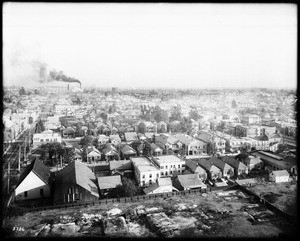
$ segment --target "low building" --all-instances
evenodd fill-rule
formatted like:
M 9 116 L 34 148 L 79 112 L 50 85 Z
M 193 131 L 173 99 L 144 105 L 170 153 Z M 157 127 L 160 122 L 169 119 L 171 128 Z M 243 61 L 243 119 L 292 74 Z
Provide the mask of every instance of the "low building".
M 121 144 L 121 139 L 119 135 L 110 135 L 109 138 L 110 143 L 115 146 L 119 146 L 117 145 Z
M 131 144 L 133 141 L 137 141 L 138 139 L 138 137 L 136 132 L 125 132 L 125 139 L 127 143 L 127 144 Z
M 107 143 L 103 149 L 101 149 L 102 154 L 103 152 L 104 157 L 107 162 L 113 160 L 119 160 L 120 158 L 119 152 L 118 151 L 112 144 L 108 143 L 108 145 Z
M 137 156 L 137 152 L 130 146 L 129 145 L 125 145 L 121 148 L 121 152 L 124 159 L 128 160 L 131 158 L 129 157 L 133 157 Z
M 264 165 L 263 161 L 259 158 L 261 157 L 255 157 L 251 155 L 249 156 L 245 158 L 244 158 L 242 162 L 246 165 L 249 171 L 253 170 L 254 169 L 262 169 Z
M 248 168 L 245 164 L 234 158 L 229 156 L 225 156 L 221 158 L 223 159 L 222 160 L 229 165 L 234 168 L 234 175 L 237 176 L 244 174 L 248 174 Z
M 297 175 L 297 163 L 295 158 L 289 157 L 283 157 L 276 154 L 264 151 L 254 151 L 256 152 L 252 152 L 252 155 L 260 157 L 260 158 L 264 163 L 265 168 L 273 170 L 286 170 L 290 173 L 294 175 Z
M 121 177 L 120 175 L 117 175 L 113 176 L 105 176 L 97 177 L 97 180 L 100 192 L 100 195 L 104 196 L 108 194 L 111 190 L 116 188 L 118 185 L 122 185 Z
M 285 170 L 280 170 L 274 171 L 274 170 L 270 173 L 269 174 L 269 181 L 277 183 L 284 182 L 288 182 L 289 180 L 289 173 Z
M 205 181 L 207 178 L 207 174 L 205 169 L 203 168 L 197 163 L 192 160 L 186 160 L 186 166 L 185 168 L 187 172 L 188 170 L 188 172 L 193 174 L 197 174 L 200 179 L 200 180 Z
M 215 165 L 210 161 L 208 159 L 202 158 L 196 159 L 191 159 L 198 163 L 201 167 L 205 169 L 207 174 L 208 179 L 212 181 L 216 181 L 217 179 L 222 177 L 222 170 Z
M 151 148 L 150 154 L 154 156 L 161 156 L 163 154 L 163 150 L 158 146 L 154 143 L 151 143 L 150 146 L 150 150 Z
M 101 161 L 101 152 L 93 146 L 88 146 L 86 149 L 87 159 L 87 163 L 96 163 Z
M 163 193 L 168 192 L 177 191 L 179 190 L 172 186 L 172 182 L 170 177 L 166 177 L 164 178 L 158 178 L 156 182 L 152 184 L 148 187 L 143 190 L 146 195 L 150 194 Z
M 96 183 L 96 179 L 95 175 L 91 170 L 91 169 L 84 164 L 76 161 L 73 161 L 67 166 L 58 172 L 56 177 L 55 186 L 54 203 L 58 204 L 74 202 L 78 202 L 95 201 L 99 199 L 98 187 Z
M 186 155 L 193 155 L 206 154 L 207 152 L 207 143 L 203 141 L 199 140 L 196 139 L 188 135 L 184 134 L 177 134 L 173 136 L 178 139 L 183 145 L 185 152 Z
M 120 175 L 123 177 L 132 178 L 133 170 L 132 161 L 130 160 L 120 160 L 118 161 L 110 161 L 109 164 L 110 174 L 113 175 Z
M 23 200 L 37 199 L 39 198 L 50 197 L 50 188 L 51 184 L 50 175 L 50 169 L 44 165 L 42 161 L 36 158 L 31 163 L 24 171 L 21 175 L 18 183 L 14 191 L 14 197 L 16 201 Z
M 210 162 L 220 169 L 222 172 L 222 177 L 224 177 L 229 178 L 233 176 L 235 172 L 234 171 L 234 167 L 233 167 L 227 163 L 222 160 L 219 159 L 215 157 L 212 157 L 207 161 Z
M 46 130 L 41 133 L 34 134 L 33 137 L 33 149 L 34 149 L 43 144 L 56 142 L 61 143 L 61 135 L 58 133 L 52 133 L 54 132 L 50 130 Z
M 174 185 L 178 190 L 182 190 L 199 189 L 206 189 L 207 187 L 199 178 L 197 174 L 188 174 L 184 175 L 177 175 L 174 181 Z

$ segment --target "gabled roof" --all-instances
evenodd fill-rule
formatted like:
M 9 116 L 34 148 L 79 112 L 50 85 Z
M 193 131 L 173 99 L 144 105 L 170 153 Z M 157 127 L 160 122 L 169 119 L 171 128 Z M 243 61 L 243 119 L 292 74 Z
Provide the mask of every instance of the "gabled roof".
M 75 183 L 88 191 L 95 196 L 99 196 L 98 191 L 97 185 L 95 183 L 96 179 L 95 175 L 90 168 L 85 165 L 85 164 L 75 161 L 73 161 L 67 166 L 58 172 L 58 173 L 56 177 L 56 190 L 64 188 L 64 185 L 66 185 L 70 183 Z
M 121 150 L 122 153 L 126 155 L 132 154 L 136 154 L 136 152 L 133 148 L 128 145 L 124 145 Z
M 157 151 L 158 148 L 160 150 L 158 151 L 163 151 L 161 148 L 154 143 L 151 143 L 150 146 L 153 151 Z
M 115 154 L 119 154 L 116 148 L 112 145 L 108 143 L 104 146 L 106 147 L 102 149 L 102 151 L 104 154 L 105 155 L 109 153 L 110 152 L 114 152 Z
M 121 178 L 120 174 L 115 176 L 106 176 L 98 177 L 97 180 L 100 191 L 102 189 L 108 189 L 115 188 L 119 185 L 122 185 Z
M 99 155 L 101 155 L 100 151 L 93 146 L 89 146 L 89 148 L 88 146 L 86 150 L 87 154 L 91 154 L 89 153 L 94 152 L 98 154 Z
M 222 160 L 231 166 L 235 168 L 239 168 L 240 166 L 244 166 L 245 169 L 245 165 L 243 163 L 236 159 L 232 157 L 227 156 L 223 156 L 225 157 L 222 157 Z
M 185 175 L 179 175 L 177 176 L 178 180 L 183 188 L 190 188 L 205 187 L 206 189 L 206 185 L 199 179 L 197 174 L 187 174 Z
M 204 169 L 198 165 L 198 163 L 191 160 L 186 160 L 186 166 L 190 168 L 189 169 L 193 172 L 195 172 L 197 168 L 199 168 Z
M 192 159 L 201 165 L 205 170 L 210 171 L 211 168 L 214 164 L 207 159 L 205 158 L 199 158 L 195 159 Z
M 17 186 L 19 186 L 31 171 L 35 173 L 45 184 L 49 184 L 50 170 L 47 166 L 44 165 L 42 161 L 41 161 L 36 157 L 31 163 L 24 171 L 20 177 Z
M 222 170 L 224 169 L 226 165 L 228 165 L 227 163 L 215 157 L 211 157 L 208 161 L 213 163 L 211 164 L 215 164 L 214 165 Z

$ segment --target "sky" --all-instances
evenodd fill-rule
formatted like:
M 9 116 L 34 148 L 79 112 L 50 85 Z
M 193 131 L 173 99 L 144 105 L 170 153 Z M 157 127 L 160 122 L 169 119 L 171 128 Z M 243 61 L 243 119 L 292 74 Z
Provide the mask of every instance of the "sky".
M 141 4 L 99 3 L 4 3 L 3 8 L 3 85 L 18 85 L 31 87 L 38 84 L 38 73 L 40 64 L 46 64 L 48 71 L 54 69 L 81 81 L 82 87 L 127 88 L 249 88 L 257 87 L 266 88 L 297 88 L 297 5 L 293 4 L 179 4 L 163 3 Z

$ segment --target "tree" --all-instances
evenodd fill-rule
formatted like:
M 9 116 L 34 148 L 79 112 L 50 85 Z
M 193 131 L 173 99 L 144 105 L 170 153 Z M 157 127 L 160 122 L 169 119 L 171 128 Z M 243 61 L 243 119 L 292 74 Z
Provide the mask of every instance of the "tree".
M 130 197 L 134 196 L 138 194 L 139 190 L 138 186 L 136 185 L 134 181 L 128 178 L 124 177 L 122 177 L 122 185 L 118 185 L 115 189 L 111 191 L 111 196 L 114 197 Z
M 233 108 L 237 108 L 237 104 L 235 100 L 233 100 L 231 104 L 232 109 Z
M 168 120 L 168 113 L 164 110 L 159 107 L 160 106 L 155 106 L 154 110 L 153 111 L 153 119 L 157 122 L 162 122 L 160 121 L 167 122 Z
M 200 119 L 200 114 L 199 114 L 197 109 L 192 109 L 189 113 L 189 117 L 192 119 L 196 120 L 196 121 Z
M 145 134 L 146 132 L 146 124 L 144 122 L 140 122 L 138 126 L 138 128 L 137 132 L 140 133 Z
M 171 110 L 171 111 L 170 121 L 178 120 L 179 122 L 182 118 L 182 115 L 181 108 L 178 104 L 177 106 L 174 106 Z
M 36 124 L 35 129 L 35 133 L 40 133 L 44 131 L 45 129 L 43 121 L 40 119 Z
M 167 131 L 166 125 L 164 124 L 162 125 L 161 125 L 160 129 L 160 133 L 166 133 Z
M 181 132 L 187 132 L 191 131 L 192 127 L 192 122 L 190 118 L 184 117 L 183 118 L 180 123 L 181 128 Z
M 93 143 L 94 137 L 90 135 L 87 135 L 85 136 L 80 140 L 78 144 L 84 146 L 91 145 Z
M 19 90 L 19 95 L 26 95 L 26 91 L 25 91 L 24 87 L 20 87 L 22 88 Z

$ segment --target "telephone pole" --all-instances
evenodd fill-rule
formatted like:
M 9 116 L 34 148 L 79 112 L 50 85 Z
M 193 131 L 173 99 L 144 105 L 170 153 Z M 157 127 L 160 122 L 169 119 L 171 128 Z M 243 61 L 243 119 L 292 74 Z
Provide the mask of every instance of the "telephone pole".
M 7 179 L 8 177 L 7 182 L 8 180 L 7 194 L 11 193 L 10 192 L 9 186 L 10 184 L 10 160 L 8 163 L 8 175 Z

